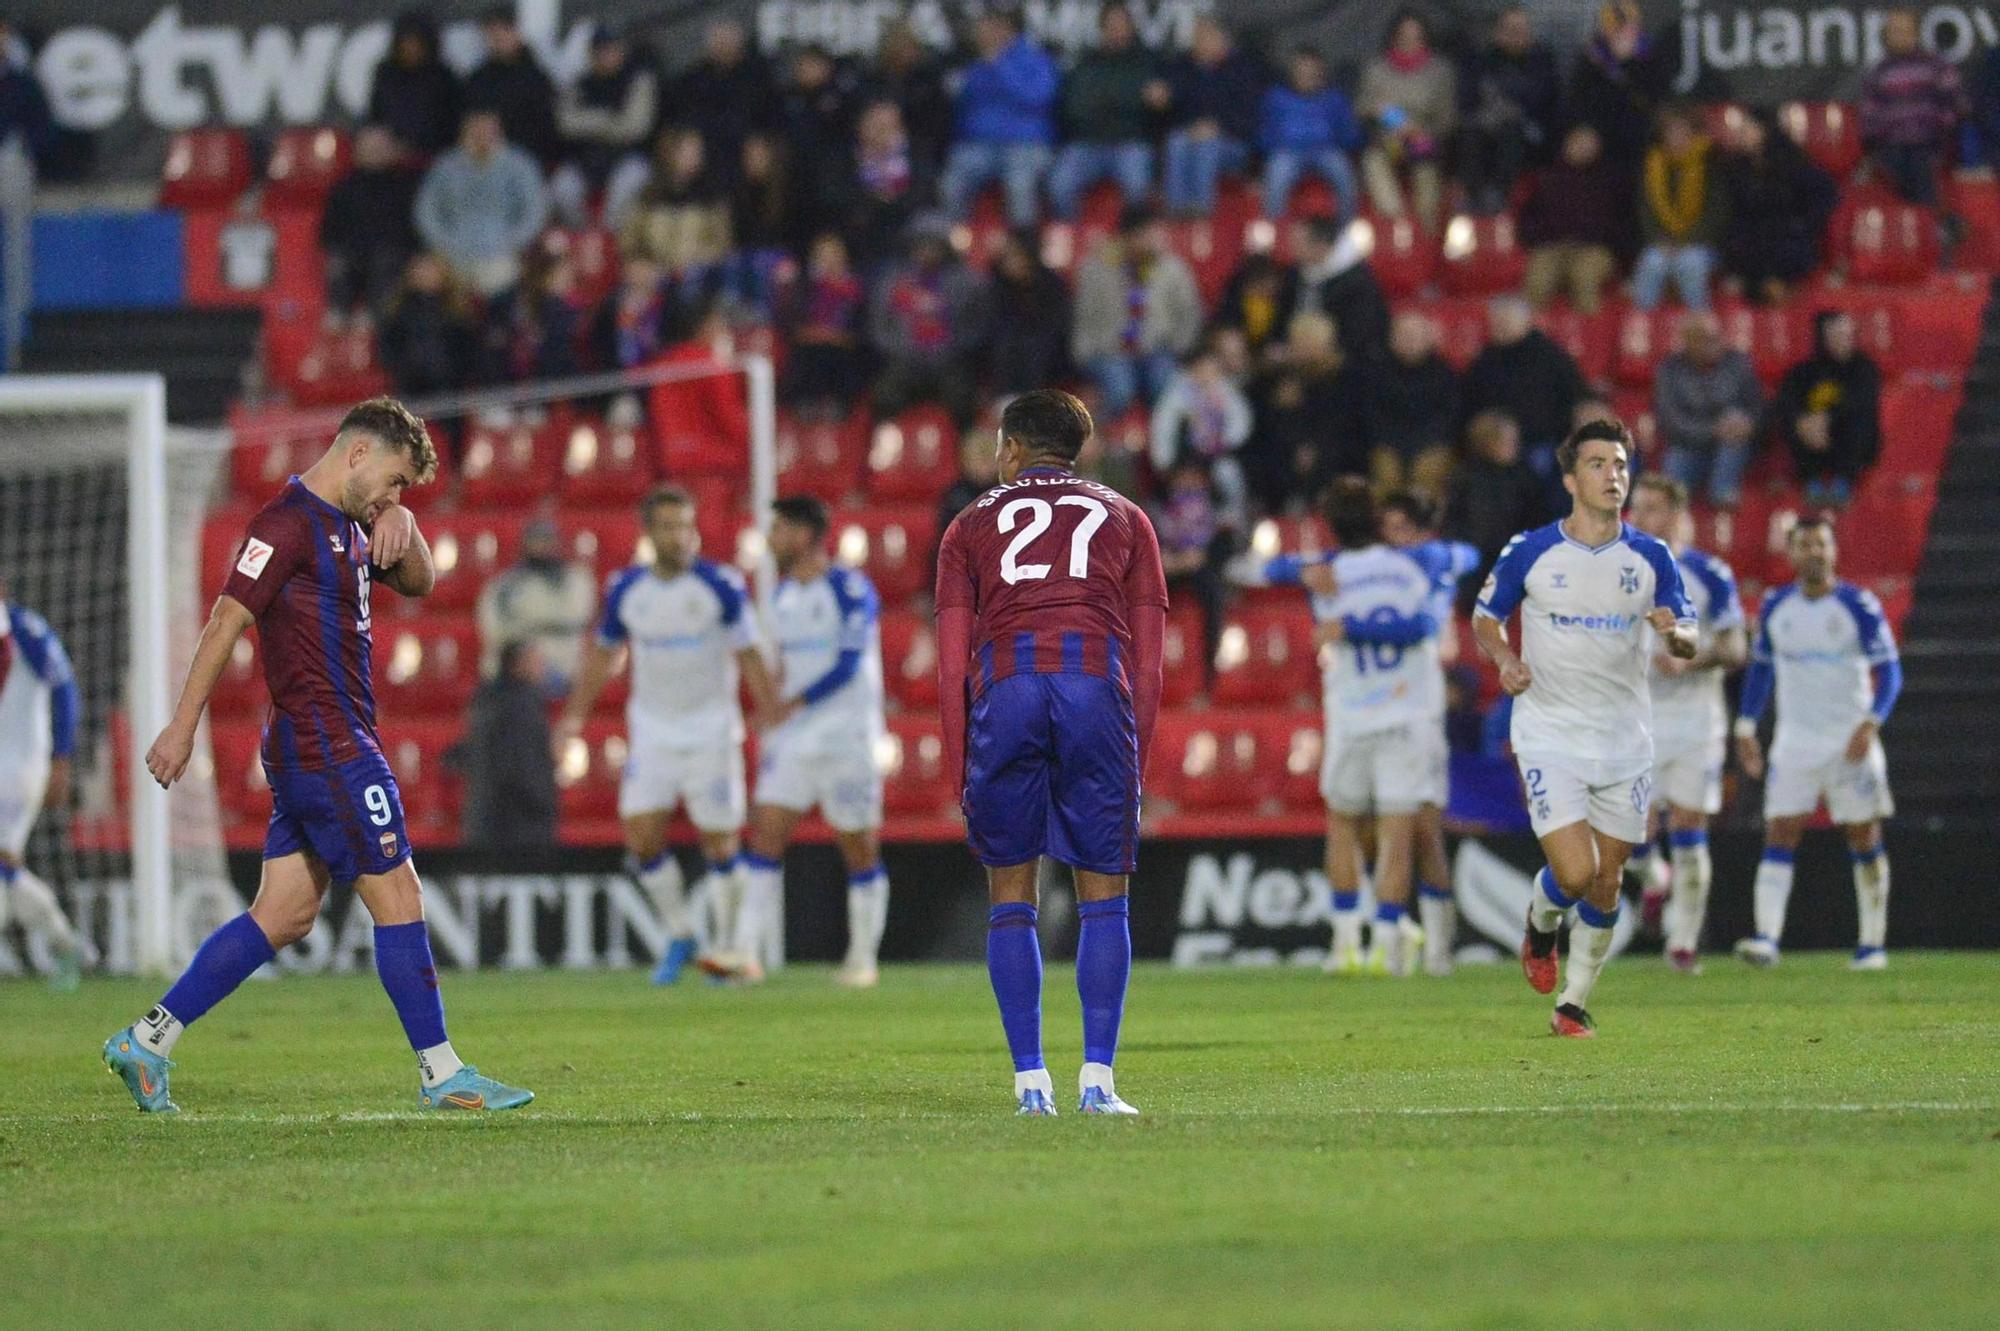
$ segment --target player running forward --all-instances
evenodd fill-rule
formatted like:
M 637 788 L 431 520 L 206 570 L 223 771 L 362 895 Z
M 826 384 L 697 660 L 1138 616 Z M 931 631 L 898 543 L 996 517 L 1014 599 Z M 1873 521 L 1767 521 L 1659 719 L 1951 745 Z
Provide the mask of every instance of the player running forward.
M 1479 551 L 1469 543 L 1439 540 L 1436 536 L 1434 507 L 1424 498 L 1409 492 L 1395 492 L 1381 500 L 1382 540 L 1418 559 L 1433 575 L 1433 593 L 1429 609 L 1439 628 L 1431 668 L 1422 681 L 1428 719 L 1422 734 L 1432 749 L 1417 815 L 1415 849 L 1416 895 L 1423 940 L 1423 964 L 1428 975 L 1450 974 L 1457 923 L 1452 877 L 1443 830 L 1443 814 L 1449 795 L 1449 750 L 1445 728 L 1447 701 L 1444 671 L 1459 655 L 1454 608 L 1459 582 L 1479 568 Z
M 1830 519 L 1814 516 L 1801 519 L 1789 534 L 1788 553 L 1798 578 L 1764 597 L 1750 668 L 1745 676 L 1735 733 L 1742 767 L 1753 778 L 1766 776 L 1756 726 L 1776 687 L 1777 717 L 1765 793 L 1766 845 L 1754 883 L 1755 936 L 1737 943 L 1737 954 L 1756 965 L 1776 965 L 1793 878 L 1795 851 L 1808 820 L 1823 797 L 1832 820 L 1842 826 L 1850 852 L 1859 919 L 1859 940 L 1851 965 L 1856 970 L 1883 970 L 1890 874 L 1879 821 L 1894 812 L 1879 729 L 1889 716 L 1903 681 L 1896 647 L 1881 606 L 1874 594 L 1835 577 L 1837 547 Z
M 1503 688 L 1515 698 L 1510 734 L 1524 780 L 1531 822 L 1549 863 L 1535 878 L 1520 959 L 1532 988 L 1546 995 L 1557 986 L 1557 930 L 1570 907 L 1576 908 L 1564 988 L 1550 1023 L 1557 1036 L 1590 1037 L 1594 1027 L 1585 1005 L 1611 948 L 1623 868 L 1632 846 L 1644 840 L 1653 760 L 1648 684 L 1649 624 L 1672 655 L 1687 660 L 1697 651 L 1696 624 L 1672 552 L 1664 543 L 1621 523 L 1632 441 L 1621 423 L 1596 419 L 1579 426 L 1558 449 L 1557 460 L 1574 505 L 1568 518 L 1514 537 L 1503 550 L 1482 591 L 1473 623 L 1477 644 L 1498 666 Z M 1522 651 L 1509 647 L 1505 621 L 1520 608 Z
M 1262 570 L 1267 583 L 1308 587 L 1324 653 L 1324 737 L 1321 790 L 1328 809 L 1326 868 L 1332 892 L 1332 942 L 1326 969 L 1353 973 L 1363 969 L 1359 901 L 1363 819 L 1375 818 L 1375 917 L 1366 967 L 1402 977 L 1414 969 L 1418 930 L 1409 913 L 1418 810 L 1437 786 L 1425 676 L 1435 671 L 1437 624 L 1432 610 L 1434 579 L 1413 557 L 1379 542 L 1379 515 L 1368 483 L 1352 477 L 1335 480 L 1324 499 L 1324 515 L 1340 552 L 1309 563 L 1292 556 L 1271 560 Z
M 24 854 L 29 835 L 45 801 L 58 804 L 67 798 L 79 718 L 79 696 L 71 664 L 59 639 L 39 614 L 8 602 L 0 586 L 0 906 L 7 906 L 24 929 L 44 932 L 57 967 L 50 984 L 61 991 L 73 991 L 79 983 L 82 944 L 49 886 L 25 866 Z
M 1085 1114 L 1136 1114 L 1115 1092 L 1113 1068 L 1131 962 L 1127 886 L 1136 861 L 1141 783 L 1160 698 L 1166 591 L 1157 539 L 1145 513 L 1113 490 L 1074 475 L 1074 462 L 1094 430 L 1088 410 L 1069 393 L 1038 389 L 1015 398 L 1003 411 L 997 447 L 1000 484 L 962 511 L 942 538 L 937 573 L 942 731 L 947 770 L 960 788 L 969 844 L 988 871 L 990 906 L 987 952 L 989 971 L 1014 1067 L 1018 1113 L 1049 1116 L 1057 1112 L 1041 1041 L 1042 963 L 1036 929 L 1039 860 L 1046 855 L 1073 868 L 1081 927 L 1075 968 L 1085 1042 L 1078 1109 Z
M 376 969 L 416 1054 L 420 1077 L 419 1106 L 428 1110 L 499 1110 L 527 1104 L 532 1093 L 499 1083 L 462 1064 L 449 1041 L 397 784 L 380 748 L 370 678 L 370 586 L 380 582 L 411 598 L 428 594 L 436 578 L 431 552 L 400 498 L 406 488 L 433 479 L 437 457 L 422 421 L 393 399 L 376 397 L 347 412 L 327 452 L 256 514 L 200 639 L 173 717 L 146 754 L 147 769 L 164 788 L 179 778 L 189 762 L 200 717 L 239 637 L 256 623 L 272 702 L 261 753 L 274 800 L 259 890 L 250 908 L 211 934 L 176 983 L 144 1017 L 107 1040 L 103 1056 L 145 1112 L 177 1112 L 168 1090 L 169 1056 L 182 1033 L 283 948 L 309 934 L 330 881 L 349 881 L 373 918 Z
M 829 515 L 819 500 L 801 495 L 775 501 L 769 541 L 780 578 L 770 605 L 771 631 L 778 647 L 781 677 L 772 708 L 757 719 L 762 738 L 735 950 L 706 964 L 711 973 L 751 981 L 762 979 L 760 957 L 776 926 L 781 899 L 782 857 L 798 820 L 816 805 L 831 828 L 848 873 L 847 905 L 849 946 L 837 980 L 850 988 L 877 984 L 879 947 L 886 922 L 890 885 L 880 854 L 883 784 L 875 750 L 884 733 L 884 688 L 879 639 L 879 598 L 863 572 L 831 566 L 826 550 Z
M 1747 658 L 1747 638 L 1734 574 L 1721 559 L 1686 545 L 1681 537 L 1688 523 L 1688 494 L 1681 482 L 1660 474 L 1647 474 L 1634 483 L 1631 524 L 1673 549 L 1700 630 L 1696 656 L 1684 660 L 1653 647 L 1650 683 L 1655 757 L 1653 771 L 1655 804 L 1664 805 L 1672 867 L 1671 890 L 1665 909 L 1668 959 L 1676 972 L 1699 973 L 1699 951 L 1712 875 L 1708 838 L 1708 820 L 1721 809 L 1727 726 L 1724 673 L 1741 667 Z M 1658 876 L 1657 819 L 1648 823 L 1647 840 L 1633 859 L 1649 861 L 1639 875 L 1650 893 Z
M 579 675 L 552 738 L 558 758 L 581 732 L 593 706 L 629 650 L 634 682 L 626 708 L 628 757 L 620 788 L 619 811 L 631 873 L 655 902 L 668 940 L 653 978 L 656 984 L 672 984 L 698 950 L 699 921 L 684 896 L 666 839 L 674 810 L 684 804 L 698 835 L 708 896 L 717 903 L 718 939 L 730 940 L 740 894 L 739 851 L 746 809 L 739 671 L 758 707 L 775 702 L 775 688 L 757 645 L 754 617 L 743 581 L 735 570 L 698 557 L 700 542 L 695 501 L 685 490 L 669 485 L 651 490 L 639 506 L 655 561 L 618 571 L 609 581 L 596 635 L 586 644 Z

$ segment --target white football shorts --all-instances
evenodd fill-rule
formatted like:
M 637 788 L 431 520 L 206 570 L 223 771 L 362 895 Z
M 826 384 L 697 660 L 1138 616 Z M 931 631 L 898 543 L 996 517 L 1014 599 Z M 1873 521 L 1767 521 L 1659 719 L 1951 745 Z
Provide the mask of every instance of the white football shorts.
M 28 838 L 41 809 L 48 782 L 48 763 L 44 761 L 0 766 L 0 851 L 18 860 L 24 853 Z
M 1434 772 L 1436 753 L 1422 727 L 1410 725 L 1347 737 L 1329 737 L 1322 756 L 1321 792 L 1331 810 L 1346 815 L 1414 813 L 1440 783 Z
M 883 808 L 883 776 L 876 762 L 872 744 L 859 744 L 839 751 L 792 754 L 780 739 L 768 738 L 760 755 L 755 797 L 757 803 L 802 812 L 818 807 L 828 824 L 838 832 L 856 832 L 880 828 Z
M 1727 744 L 1726 736 L 1721 731 L 1712 731 L 1680 743 L 1672 743 L 1673 737 L 1655 735 L 1654 798 L 1672 808 L 1713 815 L 1722 808 L 1723 776 Z
M 1831 820 L 1842 825 L 1865 823 L 1892 816 L 1894 807 L 1887 776 L 1885 751 L 1878 738 L 1862 761 L 1850 764 L 1841 752 L 1817 759 L 1779 761 L 1775 753 L 1767 766 L 1764 811 L 1766 819 L 1811 815 L 1823 797 Z
M 1652 764 L 1596 764 L 1561 758 L 1517 754 L 1533 831 L 1537 837 L 1581 821 L 1603 834 L 1634 845 L 1646 840 L 1647 816 L 1652 787 Z
M 620 787 L 618 809 L 621 819 L 652 813 L 670 813 L 684 803 L 691 823 L 701 832 L 736 832 L 744 826 L 747 809 L 746 786 L 741 747 L 733 744 L 694 749 L 635 743 L 629 753 Z

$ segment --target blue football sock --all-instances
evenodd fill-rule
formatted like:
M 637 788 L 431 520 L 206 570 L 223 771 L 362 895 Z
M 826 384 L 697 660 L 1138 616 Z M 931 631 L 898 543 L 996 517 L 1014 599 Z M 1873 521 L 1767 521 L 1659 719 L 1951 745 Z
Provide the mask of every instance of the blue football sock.
M 1076 983 L 1081 1002 L 1086 1062 L 1111 1065 L 1115 1056 L 1132 961 L 1128 897 L 1123 895 L 1103 900 L 1078 904 L 1081 927 L 1076 962 Z
M 1038 910 L 1031 904 L 1011 903 L 991 907 L 987 948 L 989 973 L 1016 1072 L 1024 1072 L 1044 1068 L 1041 1039 L 1041 997 L 1043 970 L 1036 927 Z
M 183 1027 L 190 1025 L 230 994 L 255 971 L 273 959 L 275 952 L 260 926 L 246 911 L 215 930 L 201 945 L 189 965 L 158 1005 Z
M 426 925 L 422 921 L 374 927 L 375 965 L 381 982 L 397 1012 L 413 1050 L 422 1051 L 447 1043 L 443 1007 Z

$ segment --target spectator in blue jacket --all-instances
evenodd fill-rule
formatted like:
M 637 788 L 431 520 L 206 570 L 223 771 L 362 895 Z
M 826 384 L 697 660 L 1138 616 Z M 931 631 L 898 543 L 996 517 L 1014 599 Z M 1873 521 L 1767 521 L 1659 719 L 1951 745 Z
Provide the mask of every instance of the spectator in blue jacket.
M 1054 60 L 1025 37 L 1013 15 L 989 11 L 979 17 L 974 32 L 980 59 L 965 70 L 957 106 L 957 140 L 949 151 L 941 187 L 942 203 L 950 216 L 963 220 L 980 190 L 998 178 L 1004 187 L 1009 224 L 1029 227 L 1039 221 L 1039 189 L 1051 163 L 1059 74 Z
M 1173 129 L 1166 140 L 1163 189 L 1167 210 L 1179 217 L 1206 217 L 1214 211 L 1217 180 L 1223 172 L 1243 170 L 1258 132 L 1258 114 L 1265 83 L 1262 70 L 1251 56 L 1235 48 L 1227 30 L 1210 15 L 1196 20 L 1190 55 L 1175 65 L 1170 80 Z
M 1061 100 L 1067 142 L 1058 153 L 1048 187 L 1056 217 L 1074 221 L 1087 190 L 1105 178 L 1115 179 L 1126 204 L 1144 203 L 1152 187 L 1154 116 L 1165 109 L 1172 95 L 1168 84 L 1160 76 L 1155 57 L 1140 44 L 1136 23 L 1124 4 L 1110 4 L 1099 13 L 1099 48 L 1082 58 L 1066 77 Z
M 1325 59 L 1314 47 L 1295 47 L 1289 58 L 1286 85 L 1271 88 L 1263 98 L 1261 144 L 1266 156 L 1263 187 L 1265 216 L 1274 219 L 1283 216 L 1295 186 L 1308 174 L 1319 176 L 1335 191 L 1339 218 L 1351 216 L 1358 202 L 1358 184 L 1350 153 L 1360 146 L 1363 138 L 1347 97 L 1329 84 Z

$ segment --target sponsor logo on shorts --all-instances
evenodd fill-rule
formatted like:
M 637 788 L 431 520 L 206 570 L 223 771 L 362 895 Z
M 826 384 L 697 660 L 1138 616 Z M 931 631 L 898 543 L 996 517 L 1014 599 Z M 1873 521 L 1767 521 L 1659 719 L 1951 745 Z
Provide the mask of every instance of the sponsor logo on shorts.
M 386 832 L 381 834 L 379 841 L 381 852 L 384 857 L 392 857 L 397 853 L 398 843 L 398 836 L 393 832 Z
M 267 565 L 274 551 L 271 545 L 255 537 L 247 538 L 243 551 L 236 565 L 237 572 L 254 581 L 259 578 Z

